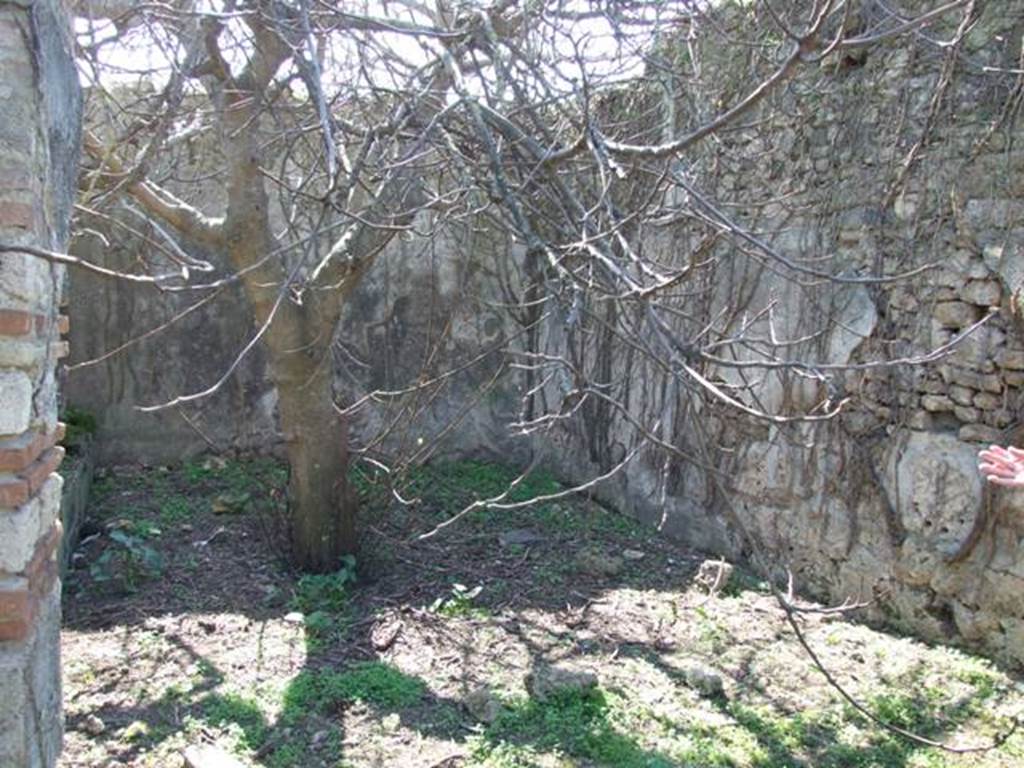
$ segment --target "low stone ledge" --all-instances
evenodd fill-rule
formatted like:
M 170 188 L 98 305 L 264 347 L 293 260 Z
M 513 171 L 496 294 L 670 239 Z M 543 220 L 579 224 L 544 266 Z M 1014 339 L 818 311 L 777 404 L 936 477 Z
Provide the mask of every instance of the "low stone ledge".
M 95 471 L 95 448 L 92 436 L 85 436 L 76 442 L 69 452 L 60 472 L 64 479 L 61 501 L 61 518 L 64 530 L 60 556 L 61 576 L 65 576 L 71 565 L 71 559 L 78 542 L 80 532 L 86 516 L 87 506 Z

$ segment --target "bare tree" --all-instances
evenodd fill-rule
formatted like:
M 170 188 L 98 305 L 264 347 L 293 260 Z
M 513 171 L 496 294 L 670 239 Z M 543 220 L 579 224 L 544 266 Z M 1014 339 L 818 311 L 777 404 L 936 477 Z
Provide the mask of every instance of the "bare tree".
M 603 477 L 624 466 L 643 445 L 655 446 L 677 461 L 708 463 L 672 438 L 681 418 L 712 418 L 722 408 L 774 425 L 830 419 L 844 402 L 832 375 L 843 368 L 775 332 L 773 307 L 747 312 L 754 285 L 736 284 L 725 297 L 711 285 L 709 264 L 740 255 L 823 301 L 849 286 L 875 286 L 917 274 L 858 274 L 826 259 L 788 255 L 700 186 L 702 143 L 748 128 L 802 68 L 841 62 L 882 41 L 916 33 L 929 24 L 969 25 L 974 1 L 915 3 L 911 13 L 884 2 L 825 0 L 730 5 L 692 0 L 600 2 L 596 0 L 499 0 L 486 4 L 392 0 L 342 4 L 313 0 L 180 0 L 159 4 L 111 2 L 78 4 L 82 69 L 93 82 L 82 206 L 95 213 L 126 197 L 154 223 L 165 273 L 155 280 L 164 290 L 195 290 L 209 265 L 188 253 L 198 250 L 226 263 L 242 285 L 258 330 L 249 347 L 262 342 L 279 396 L 280 421 L 290 459 L 294 557 L 304 569 L 329 570 L 356 547 L 355 500 L 347 486 L 347 411 L 333 399 L 330 349 L 345 303 L 389 241 L 402 232 L 432 233 L 450 222 L 476 217 L 507 233 L 522 249 L 521 277 L 508 290 L 528 340 L 515 352 L 525 394 L 518 430 L 529 434 L 581 416 Z M 597 341 L 607 336 L 640 361 L 633 373 L 661 375 L 680 405 L 650 423 L 637 419 Z M 200 144 L 218 154 L 221 168 L 202 184 L 217 197 L 160 180 L 161 170 Z M 750 84 L 740 93 L 724 91 L 708 48 L 730 45 Z M 778 374 L 797 378 L 808 396 L 783 403 L 761 403 L 755 379 Z M 617 454 L 601 431 L 611 412 L 629 423 L 636 439 Z M 825 311 L 802 341 L 824 338 L 836 330 L 836 314 Z M 148 77 L 149 91 L 114 86 L 137 75 Z M 536 328 L 545 314 L 559 320 L 541 341 Z M 672 254 L 657 244 L 681 228 L 688 234 L 671 240 Z M 207 391 L 180 395 L 172 404 L 200 397 Z M 749 28 L 724 22 L 740 17 Z

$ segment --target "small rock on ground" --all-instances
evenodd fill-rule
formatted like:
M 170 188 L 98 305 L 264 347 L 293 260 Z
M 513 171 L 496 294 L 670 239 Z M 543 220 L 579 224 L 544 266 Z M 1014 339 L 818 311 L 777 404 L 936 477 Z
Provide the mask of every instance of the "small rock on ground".
M 594 547 L 586 547 L 578 552 L 574 561 L 575 566 L 582 572 L 588 575 L 596 577 L 605 577 L 609 578 L 618 576 L 623 570 L 624 563 L 621 557 L 610 555 Z
M 598 678 L 594 673 L 582 670 L 576 670 L 558 667 L 544 667 L 535 670 L 527 675 L 525 683 L 527 690 L 533 698 L 543 700 L 558 692 L 584 693 L 598 686 Z
M 97 736 L 101 734 L 106 730 L 106 726 L 103 720 L 95 715 L 93 714 L 86 717 L 83 723 L 84 730 L 90 735 Z
M 486 686 L 480 686 L 467 693 L 463 700 L 463 705 L 469 714 L 479 722 L 487 724 L 494 722 L 500 714 L 503 708 L 501 700 Z
M 213 745 L 194 745 L 189 747 L 184 751 L 183 756 L 187 768 L 245 768 L 243 764 L 227 752 Z
M 498 538 L 500 545 L 504 547 L 517 546 L 526 546 L 544 541 L 544 536 L 534 531 L 527 529 L 512 529 L 499 533 Z
M 709 592 L 713 596 L 723 590 L 728 584 L 734 572 L 734 566 L 722 560 L 704 560 L 699 567 L 694 581 Z
M 724 684 L 721 675 L 705 666 L 695 664 L 686 668 L 682 673 L 686 684 L 707 698 L 714 698 L 724 696 Z

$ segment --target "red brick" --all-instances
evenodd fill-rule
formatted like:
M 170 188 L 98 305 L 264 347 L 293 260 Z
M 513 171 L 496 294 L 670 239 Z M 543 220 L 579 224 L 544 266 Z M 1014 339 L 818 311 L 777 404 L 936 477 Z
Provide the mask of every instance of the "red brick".
M 22 640 L 27 637 L 31 629 L 35 612 L 36 599 L 27 587 L 18 590 L 0 591 L 0 641 Z
M 58 578 L 59 569 L 55 556 L 63 534 L 61 522 L 56 520 L 48 532 L 37 543 L 31 560 L 24 573 L 27 584 L 16 589 L 0 590 L 0 641 L 21 640 L 28 636 L 32 628 L 39 603 L 49 595 Z
M 58 333 L 61 335 L 65 335 L 69 332 L 70 328 L 70 318 L 66 315 L 63 314 L 58 316 Z
M 0 227 L 13 227 L 25 229 L 32 229 L 34 224 L 34 214 L 33 207 L 28 204 L 17 202 L 4 202 L 0 201 Z
M 31 313 L 15 310 L 6 310 L 0 310 L 0 335 L 14 337 L 27 335 L 32 333 L 37 322 L 38 316 Z
M 0 442 L 0 472 L 20 473 L 31 465 L 48 446 L 49 437 L 40 432 L 36 432 L 5 440 Z M 51 436 L 56 437 L 56 431 Z
M 0 508 L 6 508 L 10 509 L 19 507 L 27 502 L 31 495 L 29 489 L 29 484 L 24 478 L 17 478 L 12 480 L 8 480 L 0 482 Z
M 59 445 L 47 451 L 34 463 L 20 475 L 27 482 L 30 495 L 35 495 L 43 485 L 47 479 L 59 466 L 64 457 L 65 449 Z

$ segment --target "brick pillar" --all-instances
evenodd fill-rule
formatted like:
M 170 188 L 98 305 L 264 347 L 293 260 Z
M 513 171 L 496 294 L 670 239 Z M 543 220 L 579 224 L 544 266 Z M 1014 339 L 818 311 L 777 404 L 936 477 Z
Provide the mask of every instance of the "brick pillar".
M 61 535 L 59 516 L 61 477 L 55 473 L 63 455 L 57 416 L 56 364 L 67 351 L 60 337 L 67 323 L 58 313 L 63 277 L 61 268 L 27 255 L 0 253 L 0 767 L 48 768 L 56 763 L 62 739 L 60 679 L 60 586 L 56 556 Z M 78 83 L 71 56 L 69 29 L 60 0 L 0 0 L 0 241 L 7 245 L 33 245 L 62 252 L 67 248 L 68 224 L 76 177 L 81 110 Z

